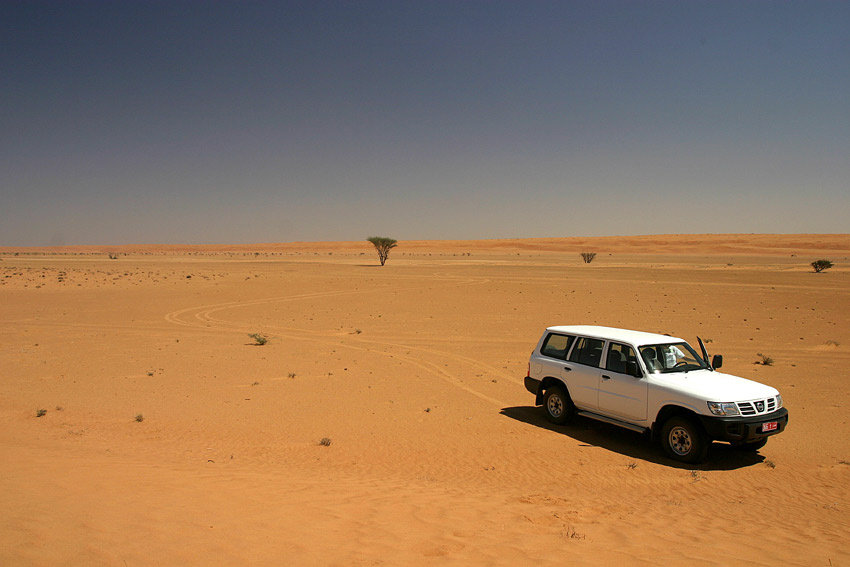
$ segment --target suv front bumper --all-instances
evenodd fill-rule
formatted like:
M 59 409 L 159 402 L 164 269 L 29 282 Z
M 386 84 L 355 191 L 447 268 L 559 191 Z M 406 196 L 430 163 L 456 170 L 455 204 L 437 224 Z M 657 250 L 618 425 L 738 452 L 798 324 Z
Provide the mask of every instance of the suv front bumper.
M 699 415 L 699 417 L 706 432 L 711 439 L 736 443 L 745 443 L 757 441 L 763 438 L 780 433 L 784 430 L 788 422 L 788 411 L 784 407 L 772 413 L 751 417 L 728 417 Z M 764 432 L 761 426 L 770 422 L 776 422 L 777 426 L 775 430 Z

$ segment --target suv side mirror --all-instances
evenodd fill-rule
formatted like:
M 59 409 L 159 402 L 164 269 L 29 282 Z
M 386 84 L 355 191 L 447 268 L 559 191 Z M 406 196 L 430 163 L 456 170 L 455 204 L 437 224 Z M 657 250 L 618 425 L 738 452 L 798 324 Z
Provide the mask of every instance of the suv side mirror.
M 712 368 L 717 369 L 721 367 L 723 362 L 723 358 L 722 355 L 714 355 L 713 359 L 712 360 Z
M 626 372 L 627 374 L 637 378 L 641 378 L 642 374 L 638 365 L 636 361 L 633 360 L 626 362 Z

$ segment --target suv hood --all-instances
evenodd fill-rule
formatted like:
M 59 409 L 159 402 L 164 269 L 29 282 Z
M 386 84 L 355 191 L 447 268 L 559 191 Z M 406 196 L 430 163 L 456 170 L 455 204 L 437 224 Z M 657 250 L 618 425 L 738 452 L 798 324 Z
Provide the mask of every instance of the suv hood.
M 777 396 L 779 393 L 775 388 L 750 380 L 736 376 L 715 371 L 703 370 L 686 372 L 652 375 L 655 379 L 673 388 L 703 398 L 707 401 L 726 402 L 735 402 L 769 398 Z

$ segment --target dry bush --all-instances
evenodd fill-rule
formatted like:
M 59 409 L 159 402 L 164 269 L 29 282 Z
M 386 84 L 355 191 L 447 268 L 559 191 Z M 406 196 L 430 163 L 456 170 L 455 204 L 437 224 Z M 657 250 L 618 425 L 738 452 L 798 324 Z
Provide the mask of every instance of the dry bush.
M 774 360 L 770 357 L 761 353 L 757 353 L 757 356 L 761 359 L 757 361 L 756 360 L 755 364 L 759 364 L 765 366 L 772 366 L 774 362 Z
M 248 335 L 248 336 L 256 342 L 254 342 L 255 346 L 261 346 L 265 345 L 268 341 L 268 336 L 258 333 L 253 333 Z

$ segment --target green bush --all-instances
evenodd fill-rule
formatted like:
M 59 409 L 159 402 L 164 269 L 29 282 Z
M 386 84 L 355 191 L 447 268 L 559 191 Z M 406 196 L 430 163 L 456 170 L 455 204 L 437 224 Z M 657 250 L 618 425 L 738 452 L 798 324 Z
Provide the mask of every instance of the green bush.
M 833 267 L 833 263 L 830 261 L 825 259 L 821 259 L 812 262 L 811 265 L 816 273 L 819 273 L 832 267 Z

